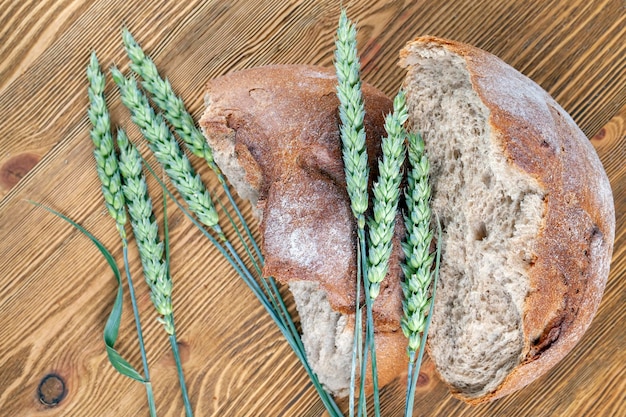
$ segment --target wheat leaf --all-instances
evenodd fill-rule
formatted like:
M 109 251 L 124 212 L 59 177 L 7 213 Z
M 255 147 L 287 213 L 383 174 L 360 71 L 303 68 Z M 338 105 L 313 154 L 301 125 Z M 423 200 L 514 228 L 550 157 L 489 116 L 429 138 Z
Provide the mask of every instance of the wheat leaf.
M 112 255 L 98 239 L 84 228 L 68 217 L 48 207 L 34 201 L 28 200 L 28 202 L 36 206 L 44 209 L 67 222 L 91 240 L 101 253 L 106 260 L 113 272 L 117 281 L 118 287 L 112 310 L 107 320 L 103 334 L 108 358 L 112 366 L 121 374 L 135 380 L 145 383 L 147 382 L 137 370 L 117 352 L 114 346 L 117 339 L 121 320 L 123 299 L 123 291 L 120 271 Z

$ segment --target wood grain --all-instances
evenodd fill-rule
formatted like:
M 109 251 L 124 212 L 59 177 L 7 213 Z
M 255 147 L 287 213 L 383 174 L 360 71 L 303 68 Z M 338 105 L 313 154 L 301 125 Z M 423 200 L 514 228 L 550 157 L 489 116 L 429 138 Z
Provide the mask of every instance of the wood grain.
M 116 290 L 113 276 L 93 245 L 61 221 L 23 201 L 28 198 L 45 203 L 79 221 L 105 243 L 120 260 L 121 250 L 113 223 L 103 208 L 88 137 L 85 67 L 89 53 L 95 48 L 104 67 L 115 64 L 126 70 L 119 29 L 127 24 L 197 117 L 202 111 L 202 87 L 208 79 L 239 69 L 265 64 L 298 63 L 330 65 L 339 3 L 327 0 L 142 2 L 138 0 L 4 0 L 0 4 L 0 136 L 0 223 L 0 310 L 5 318 L 0 331 L 0 416 L 147 416 L 142 385 L 118 376 L 107 362 L 101 333 Z M 365 79 L 393 95 L 404 76 L 396 64 L 398 51 L 408 39 L 426 33 L 472 43 L 497 55 L 542 85 L 569 111 L 595 145 L 610 178 L 616 205 L 617 228 L 612 270 L 599 312 L 581 343 L 552 371 L 520 392 L 490 404 L 471 408 L 451 397 L 427 360 L 420 377 L 415 414 L 422 416 L 625 416 L 626 360 L 624 333 L 626 249 L 626 10 L 622 0 L 498 1 L 379 1 L 345 2 L 360 28 L 359 41 Z M 325 412 L 298 361 L 264 311 L 229 266 L 173 205 L 169 209 L 172 243 L 175 305 L 187 380 L 197 416 L 320 416 Z M 156 322 L 134 247 L 131 256 L 160 417 L 181 415 L 182 406 L 173 361 L 161 326 Z M 127 298 L 118 348 L 138 367 L 140 363 L 130 312 Z M 383 389 L 383 416 L 401 416 L 404 388 L 401 380 Z M 139 139 L 110 79 L 106 91 L 114 123 L 128 127 L 133 140 Z M 218 184 L 201 162 L 193 162 L 211 190 Z M 248 204 L 241 204 L 257 233 Z

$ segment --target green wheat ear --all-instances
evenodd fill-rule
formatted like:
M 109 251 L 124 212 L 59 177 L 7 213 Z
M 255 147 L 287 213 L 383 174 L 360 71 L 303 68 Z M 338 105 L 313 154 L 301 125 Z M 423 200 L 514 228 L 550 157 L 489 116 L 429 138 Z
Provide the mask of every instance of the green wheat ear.
M 430 226 L 431 218 L 431 210 L 429 204 L 431 192 L 428 180 L 430 165 L 427 157 L 424 152 L 424 143 L 420 134 L 408 134 L 408 154 L 411 167 L 408 176 L 408 184 L 406 193 L 407 211 L 405 218 L 405 224 L 407 232 L 406 240 L 402 245 L 405 255 L 405 261 L 402 266 L 406 281 L 401 285 L 404 293 L 403 309 L 404 315 L 401 322 L 403 332 L 409 341 L 408 346 L 409 354 L 417 351 L 420 347 L 420 335 L 424 330 L 427 319 L 426 312 L 430 304 L 429 289 L 433 276 L 431 269 L 435 255 L 430 253 L 430 246 L 433 236 Z
M 338 82 L 337 93 L 340 103 L 341 135 L 344 166 L 346 177 L 348 193 L 350 197 L 352 212 L 359 221 L 360 228 L 364 221 L 363 216 L 368 206 L 367 188 L 369 171 L 366 148 L 366 136 L 364 126 L 365 109 L 361 91 L 360 70 L 360 63 L 357 55 L 356 34 L 356 26 L 347 19 L 346 11 L 342 9 L 337 34 L 335 57 L 335 66 Z
M 204 225 L 214 228 L 219 235 L 221 230 L 218 224 L 218 215 L 211 198 L 210 194 L 204 185 L 199 175 L 195 173 L 188 158 L 181 150 L 177 142 L 161 115 L 157 115 L 149 104 L 147 97 L 139 88 L 136 81 L 132 78 L 126 78 L 115 66 L 111 71 L 113 78 L 120 90 L 123 104 L 130 110 L 132 120 L 137 125 L 148 142 L 151 149 L 159 162 L 164 168 L 168 176 L 187 204 L 189 208 Z
M 394 106 L 393 113 L 387 116 L 385 120 L 385 127 L 388 136 L 382 140 L 382 158 L 379 162 L 379 175 L 378 180 L 373 187 L 374 200 L 373 205 L 373 218 L 369 218 L 369 235 L 368 278 L 370 282 L 370 296 L 373 300 L 378 296 L 380 289 L 380 284 L 387 274 L 392 247 L 392 241 L 400 192 L 400 185 L 402 177 L 402 167 L 405 157 L 405 143 L 406 133 L 403 126 L 408 117 L 406 105 L 406 98 L 404 92 L 400 91 L 394 100 Z
M 183 100 L 175 94 L 169 81 L 160 77 L 158 70 L 152 59 L 145 54 L 128 29 L 124 28 L 122 32 L 123 41 L 127 54 L 131 61 L 131 69 L 143 79 L 142 86 L 151 94 L 151 98 L 158 107 L 163 110 L 165 118 L 172 125 L 179 136 L 185 143 L 193 154 L 206 160 L 214 171 L 219 169 L 214 162 L 212 151 L 202 134 L 196 126 L 193 119 L 186 109 Z
M 104 96 L 105 78 L 100 69 L 96 54 L 92 52 L 87 69 L 87 76 L 89 83 L 88 92 L 90 105 L 88 109 L 88 116 L 92 125 L 90 136 L 95 147 L 94 151 L 97 173 L 100 180 L 106 208 L 115 221 L 117 229 L 123 241 L 126 241 L 125 225 L 127 220 L 124 197 L 121 186 L 121 179 L 111 131 L 110 119 Z
M 167 266 L 163 258 L 164 252 L 164 247 L 158 236 L 158 226 L 153 211 L 152 202 L 149 196 L 146 180 L 142 170 L 142 159 L 136 148 L 128 139 L 125 133 L 120 129 L 117 136 L 118 145 L 120 149 L 120 170 L 124 179 L 123 189 L 127 202 L 133 230 L 138 247 L 146 281 L 151 289 L 151 299 L 158 313 L 162 316 L 159 320 L 163 323 L 166 331 L 170 335 L 174 334 L 172 299 L 172 282 L 167 271 Z

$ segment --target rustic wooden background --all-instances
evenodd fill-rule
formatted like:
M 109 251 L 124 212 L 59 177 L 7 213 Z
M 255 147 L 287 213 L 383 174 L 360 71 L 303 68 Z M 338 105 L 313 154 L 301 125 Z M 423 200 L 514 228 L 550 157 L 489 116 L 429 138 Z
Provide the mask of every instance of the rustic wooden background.
M 224 1 L 58 0 L 2 0 L 0 8 L 0 252 L 0 416 L 147 416 L 143 386 L 118 375 L 107 362 L 101 332 L 113 299 L 116 284 L 108 267 L 90 241 L 51 215 L 24 202 L 33 199 L 64 212 L 93 232 L 121 260 L 121 248 L 113 223 L 103 209 L 88 132 L 85 68 L 90 51 L 96 49 L 103 65 L 127 66 L 120 39 L 120 28 L 127 24 L 197 117 L 202 113 L 202 89 L 208 79 L 239 69 L 266 64 L 291 63 L 330 65 L 340 1 L 287 0 Z M 364 78 L 392 96 L 404 77 L 396 64 L 398 51 L 405 42 L 418 35 L 431 34 L 468 42 L 494 53 L 542 85 L 571 114 L 595 146 L 607 170 L 614 191 L 617 219 L 616 243 L 611 274 L 599 312 L 581 343 L 554 369 L 522 391 L 490 404 L 471 408 L 451 397 L 434 375 L 430 362 L 424 365 L 417 394 L 417 416 L 625 416 L 626 390 L 625 296 L 626 204 L 626 45 L 626 5 L 623 0 L 517 0 L 345 1 L 351 17 L 360 24 L 359 41 Z M 325 412 L 299 363 L 255 299 L 229 266 L 181 214 L 172 207 L 170 214 L 177 323 L 191 398 L 197 416 L 320 416 Z M 131 255 L 160 416 L 181 416 L 182 408 L 173 362 L 162 328 L 157 324 L 133 249 Z M 401 380 L 382 390 L 383 416 L 401 416 L 404 386 Z M 136 366 L 140 365 L 127 301 L 119 348 Z M 110 78 L 106 90 L 115 125 L 132 126 Z M 196 165 L 209 187 L 216 188 L 216 182 L 200 162 Z M 133 140 L 139 140 L 136 129 L 130 129 Z

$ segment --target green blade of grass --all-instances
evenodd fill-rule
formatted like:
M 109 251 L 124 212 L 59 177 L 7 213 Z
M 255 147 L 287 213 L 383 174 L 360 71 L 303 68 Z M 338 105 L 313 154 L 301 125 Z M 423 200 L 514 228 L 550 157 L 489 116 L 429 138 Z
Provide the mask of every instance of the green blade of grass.
M 106 350 L 110 363 L 120 374 L 143 383 L 147 382 L 139 372 L 126 360 L 117 351 L 114 347 L 117 339 L 121 320 L 123 300 L 123 291 L 121 274 L 113 256 L 99 240 L 84 228 L 68 217 L 48 207 L 34 201 L 28 200 L 28 202 L 38 207 L 42 208 L 67 222 L 91 240 L 101 253 L 106 260 L 113 272 L 117 281 L 118 287 L 112 310 L 107 320 L 103 334 Z

